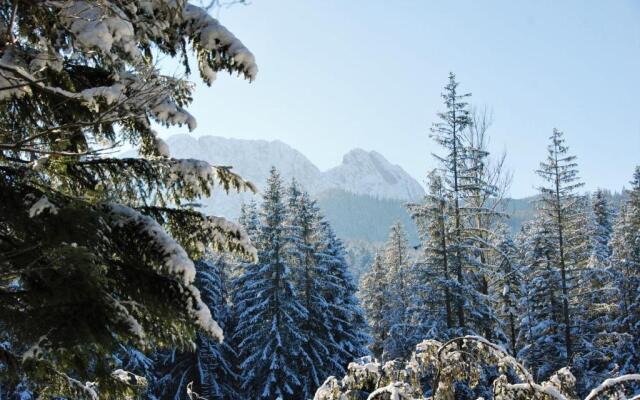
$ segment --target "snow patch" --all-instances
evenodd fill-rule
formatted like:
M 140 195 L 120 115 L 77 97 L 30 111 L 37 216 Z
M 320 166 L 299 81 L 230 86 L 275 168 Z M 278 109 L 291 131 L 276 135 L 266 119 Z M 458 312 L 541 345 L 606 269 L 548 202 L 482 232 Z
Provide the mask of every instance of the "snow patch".
M 31 219 L 39 215 L 45 211 L 48 211 L 50 214 L 55 215 L 58 213 L 58 208 L 49 201 L 47 197 L 43 195 L 37 202 L 32 205 L 28 212 Z

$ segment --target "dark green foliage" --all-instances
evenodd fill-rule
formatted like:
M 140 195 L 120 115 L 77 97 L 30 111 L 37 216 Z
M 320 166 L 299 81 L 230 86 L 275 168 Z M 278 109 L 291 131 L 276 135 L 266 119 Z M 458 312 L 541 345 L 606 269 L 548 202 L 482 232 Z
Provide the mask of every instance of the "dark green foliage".
M 223 28 L 213 41 L 207 28 L 219 24 L 203 10 L 185 2 L 151 1 L 143 9 L 135 2 L 111 0 L 50 2 L 6 1 L 0 4 L 2 35 L 0 73 L 0 339 L 2 346 L 0 385 L 3 391 L 20 388 L 44 397 L 62 395 L 78 398 L 117 398 L 131 396 L 143 389 L 144 379 L 125 373 L 118 353 L 130 346 L 143 350 L 166 346 L 190 347 L 197 329 L 221 340 L 222 334 L 193 283 L 196 271 L 190 259 L 200 257 L 207 249 L 236 251 L 252 257 L 254 251 L 242 229 L 224 219 L 202 216 L 189 202 L 211 193 L 214 186 L 235 190 L 253 189 L 227 167 L 216 167 L 196 160 L 173 160 L 152 127 L 152 123 L 195 126 L 195 120 L 184 109 L 191 101 L 192 85 L 183 79 L 163 75 L 153 67 L 157 57 L 197 54 L 199 70 L 208 81 L 219 70 L 242 73 L 251 80 L 257 71 L 251 53 Z M 135 147 L 142 158 L 117 159 L 111 155 L 126 143 Z

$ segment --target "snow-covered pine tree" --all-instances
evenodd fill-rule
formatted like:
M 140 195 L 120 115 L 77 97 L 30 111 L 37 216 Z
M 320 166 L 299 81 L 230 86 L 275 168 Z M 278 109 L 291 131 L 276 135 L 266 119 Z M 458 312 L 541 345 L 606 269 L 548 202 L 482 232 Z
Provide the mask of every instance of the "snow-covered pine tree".
M 432 137 L 445 151 L 444 156 L 435 156 L 440 163 L 446 190 L 451 198 L 452 220 L 452 228 L 450 244 L 452 251 L 450 262 L 452 273 L 456 280 L 456 285 L 452 291 L 454 310 L 457 327 L 465 331 L 467 325 L 465 317 L 466 290 L 463 229 L 464 217 L 461 204 L 464 196 L 464 191 L 461 185 L 465 177 L 469 177 L 465 147 L 463 142 L 464 132 L 471 122 L 468 103 L 464 99 L 472 95 L 470 93 L 462 94 L 457 93 L 459 84 L 455 79 L 455 75 L 451 72 L 443 96 L 446 111 L 437 114 L 441 122 L 434 123 L 431 129 Z
M 390 308 L 387 300 L 390 294 L 387 272 L 383 263 L 382 255 L 378 252 L 375 256 L 371 266 L 368 272 L 364 274 L 360 284 L 359 294 L 365 313 L 372 342 L 369 347 L 374 356 L 379 359 L 383 356 L 384 344 L 388 336 L 390 327 Z
M 388 304 L 388 320 L 390 325 L 389 333 L 384 344 L 383 359 L 392 359 L 405 357 L 410 354 L 412 349 L 415 345 L 415 333 L 416 327 L 411 321 L 410 312 L 414 280 L 412 276 L 412 258 L 406 232 L 402 224 L 398 222 L 391 226 L 388 239 L 384 246 L 383 259 L 383 264 L 387 274 L 388 290 L 388 296 L 386 300 Z
M 592 209 L 595 229 L 593 233 L 594 240 L 593 249 L 593 254 L 599 262 L 608 260 L 611 254 L 611 249 L 610 242 L 613 231 L 613 212 L 606 195 L 604 191 L 599 188 L 594 194 L 592 200 Z
M 193 396 L 189 394 L 189 390 L 205 399 L 212 399 L 239 400 L 243 398 L 237 391 L 235 385 L 238 379 L 234 366 L 235 352 L 229 344 L 229 338 L 220 343 L 200 332 L 197 336 L 195 349 L 187 350 L 173 349 L 169 351 L 160 352 L 156 357 L 156 373 L 158 377 L 149 394 L 160 399 L 192 400 Z M 223 257 L 219 256 L 207 261 L 200 261 L 196 263 L 197 268 L 196 285 L 201 291 L 203 300 L 209 307 L 213 316 L 220 324 L 223 329 L 228 329 L 226 322 L 230 320 L 230 311 L 226 284 L 228 280 L 226 276 L 229 265 Z
M 238 222 L 244 229 L 249 238 L 253 241 L 256 241 L 258 237 L 260 226 L 260 222 L 258 212 L 258 207 L 255 201 L 253 200 L 247 203 L 243 203 L 241 206 L 240 215 L 238 219 Z
M 335 371 L 342 369 L 335 356 L 339 351 L 339 346 L 334 339 L 329 316 L 329 304 L 325 296 L 329 288 L 327 265 L 319 260 L 315 250 L 318 246 L 320 217 L 318 208 L 305 191 L 304 193 L 294 179 L 287 191 L 287 218 L 285 222 L 287 246 L 287 261 L 290 267 L 297 298 L 306 311 L 304 318 L 295 322 L 300 333 L 304 337 L 298 370 L 302 385 L 298 397 L 310 398 L 323 381 Z
M 242 204 L 238 220 L 238 224 L 242 227 L 253 244 L 257 241 L 261 223 L 259 217 L 258 207 L 255 200 L 250 201 Z M 229 276 L 231 281 L 230 284 L 231 289 L 230 291 L 232 295 L 236 292 L 236 284 L 240 284 L 239 278 L 244 274 L 245 268 L 250 268 L 252 261 L 237 257 L 232 264 Z
M 494 279 L 498 282 L 497 286 L 501 287 L 501 291 L 497 297 L 496 311 L 501 323 L 501 329 L 504 333 L 507 339 L 506 347 L 512 356 L 516 357 L 518 350 L 518 339 L 520 326 L 519 322 L 522 314 L 520 308 L 522 296 L 522 267 L 519 263 L 518 250 L 515 243 L 509 238 L 504 238 L 497 244 L 496 249 L 498 253 L 498 274 Z
M 630 190 L 628 192 L 628 199 L 621 209 L 615 224 L 611 242 L 612 246 L 612 253 L 611 262 L 615 280 L 614 285 L 617 289 L 615 300 L 617 307 L 615 324 L 618 332 L 625 335 L 628 339 L 629 345 L 626 352 L 620 352 L 618 360 L 622 373 L 637 372 L 640 367 L 640 337 L 638 333 L 640 329 L 640 166 L 637 166 L 634 172 Z
M 337 350 L 332 356 L 343 374 L 348 363 L 369 353 L 366 347 L 370 340 L 366 332 L 367 327 L 363 311 L 355 294 L 357 289 L 351 276 L 342 243 L 336 236 L 328 222 L 322 219 L 319 228 L 319 239 L 316 249 L 316 256 L 319 262 L 323 264 L 326 271 L 325 299 L 328 305 L 328 321 L 334 341 L 338 345 Z M 338 375 L 340 371 L 332 371 L 331 375 Z
M 550 224 L 549 234 L 555 250 L 554 262 L 560 276 L 562 312 L 561 328 L 564 332 L 565 361 L 567 364 L 573 355 L 575 340 L 572 330 L 573 316 L 569 304 L 576 277 L 575 255 L 572 251 L 582 245 L 584 239 L 579 237 L 577 220 L 580 215 L 580 199 L 575 190 L 582 186 L 578 176 L 576 157 L 568 154 L 568 150 L 561 131 L 554 129 L 551 137 L 546 160 L 540 163 L 540 167 L 536 172 L 545 181 L 546 185 L 539 187 L 540 195 L 540 212 Z
M 576 317 L 576 336 L 579 340 L 576 353 L 572 361 L 572 369 L 575 373 L 577 380 L 576 386 L 579 393 L 585 395 L 600 382 L 619 373 L 621 365 L 627 361 L 629 355 L 634 352 L 629 349 L 630 344 L 628 335 L 618 332 L 615 318 L 617 309 L 615 301 L 616 287 L 615 273 L 609 264 L 609 260 L 600 260 L 594 252 L 590 258 L 584 270 L 581 274 L 579 288 L 577 292 Z
M 576 281 L 570 305 L 575 315 L 573 322 L 576 342 L 572 365 L 577 381 L 576 387 L 579 393 L 586 395 L 590 389 L 614 373 L 617 368 L 617 351 L 624 347 L 625 339 L 615 331 L 615 275 L 610 265 L 610 248 L 609 244 L 611 232 L 610 211 L 603 193 L 597 190 L 592 201 L 587 195 L 580 199 L 579 204 L 580 209 L 568 236 L 570 245 L 571 261 L 576 271 L 575 277 Z
M 238 321 L 233 341 L 238 345 L 243 394 L 245 398 L 260 399 L 297 399 L 301 389 L 302 383 L 299 377 L 302 373 L 298 369 L 301 359 L 309 357 L 301 350 L 306 338 L 299 329 L 301 323 L 307 316 L 306 310 L 296 297 L 293 285 L 293 277 L 287 261 L 287 230 L 285 225 L 286 213 L 284 202 L 284 193 L 279 173 L 273 167 L 263 195 L 264 199 L 261 208 L 261 222 L 256 242 L 260 262 L 245 266 L 245 271 L 235 286 L 234 304 Z
M 454 326 L 452 311 L 452 303 L 451 288 L 455 285 L 451 280 L 451 274 L 449 262 L 451 255 L 449 240 L 451 219 L 448 214 L 448 199 L 444 190 L 442 179 L 435 170 L 428 175 L 427 183 L 429 191 L 421 204 L 409 204 L 408 208 L 417 226 L 421 241 L 421 253 L 415 267 L 414 275 L 416 280 L 411 309 L 412 319 L 416 323 L 419 334 L 423 339 L 444 340 L 448 338 L 447 330 L 451 330 Z
M 503 341 L 504 334 L 492 306 L 492 300 L 501 296 L 499 285 L 490 286 L 489 282 L 500 273 L 504 259 L 498 246 L 505 243 L 506 234 L 502 228 L 506 215 L 501 210 L 504 195 L 510 184 L 510 174 L 504 170 L 505 152 L 496 161 L 492 159 L 488 150 L 490 141 L 489 130 L 493 120 L 486 110 L 480 111 L 474 109 L 469 116 L 471 121 L 464 132 L 465 169 L 466 173 L 460 175 L 460 184 L 464 197 L 462 208 L 465 219 L 463 223 L 467 250 L 466 259 L 469 264 L 468 279 L 469 283 L 475 290 L 469 291 L 469 326 L 489 340 Z
M 522 267 L 521 306 L 523 317 L 520 322 L 518 342 L 518 358 L 530 369 L 537 380 L 543 379 L 566 364 L 566 354 L 561 327 L 562 319 L 562 310 L 560 276 L 556 263 L 556 254 L 555 243 L 551 238 L 551 223 L 542 215 L 538 215 L 536 219 L 525 224 L 517 238 L 517 246 L 520 250 L 520 258 L 519 263 Z
M 29 376 L 30 387 L 38 394 L 78 397 L 122 397 L 130 391 L 130 378 L 112 369 L 117 362 L 112 356 L 122 343 L 131 342 L 146 349 L 155 344 L 190 346 L 197 328 L 221 340 L 222 334 L 193 284 L 196 274 L 191 259 L 201 256 L 206 248 L 226 248 L 250 254 L 254 251 L 239 227 L 219 217 L 206 217 L 188 205 L 193 200 L 210 193 L 215 184 L 227 189 L 243 189 L 250 186 L 227 168 L 196 161 L 171 159 L 166 144 L 155 134 L 151 122 L 195 128 L 195 120 L 185 109 L 191 100 L 193 86 L 184 79 L 165 75 L 154 66 L 160 57 L 179 57 L 189 73 L 188 55 L 195 53 L 201 78 L 211 85 L 218 70 L 236 72 L 251 80 L 258 73 L 253 56 L 235 36 L 202 9 L 186 1 L 153 0 L 144 2 L 71 0 L 46 2 L 12 0 L 1 3 L 0 78 L 0 258 L 4 259 L 0 267 L 0 325 L 10 343 L 2 357 L 10 360 L 12 377 Z M 137 148 L 142 158 L 117 158 L 110 156 L 127 143 Z M 13 379 L 3 373 L 2 381 Z

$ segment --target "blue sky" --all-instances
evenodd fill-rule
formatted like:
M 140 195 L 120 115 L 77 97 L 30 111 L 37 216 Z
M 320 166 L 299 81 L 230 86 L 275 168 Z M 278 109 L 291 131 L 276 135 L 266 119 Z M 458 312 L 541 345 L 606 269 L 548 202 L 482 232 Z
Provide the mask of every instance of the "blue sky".
M 439 150 L 427 136 L 437 111 L 442 110 L 440 95 L 450 70 L 457 74 L 462 90 L 473 92 L 472 103 L 493 110 L 492 151 L 508 150 L 508 165 L 515 175 L 510 195 L 517 197 L 532 195 L 540 182 L 533 172 L 545 156 L 547 140 L 554 126 L 564 131 L 572 152 L 576 155 L 587 190 L 602 187 L 618 190 L 630 180 L 634 166 L 640 163 L 640 0 L 522 1 L 472 1 L 253 0 L 249 6 L 235 6 L 214 11 L 222 22 L 255 53 L 260 70 L 257 80 L 251 84 L 222 73 L 211 88 L 199 84 L 191 110 L 199 124 L 193 135 L 213 135 L 253 139 L 280 140 L 299 150 L 323 170 L 339 164 L 344 153 L 355 147 L 378 151 L 422 182 L 427 170 L 435 166 L 430 153 Z M 185 132 L 179 128 L 173 128 L 162 134 Z

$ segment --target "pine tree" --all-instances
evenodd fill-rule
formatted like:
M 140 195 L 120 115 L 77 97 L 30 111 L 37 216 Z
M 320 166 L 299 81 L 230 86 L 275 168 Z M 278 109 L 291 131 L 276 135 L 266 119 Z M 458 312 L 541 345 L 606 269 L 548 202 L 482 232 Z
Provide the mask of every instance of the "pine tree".
M 469 174 L 466 163 L 466 156 L 463 141 L 464 130 L 471 124 L 468 105 L 464 100 L 472 94 L 458 94 L 458 83 L 455 79 L 455 74 L 449 73 L 449 82 L 445 87 L 445 91 L 442 96 L 447 111 L 437 114 L 442 122 L 435 123 L 431 129 L 432 135 L 436 142 L 442 146 L 447 153 L 443 156 L 436 156 L 442 167 L 447 188 L 452 200 L 453 226 L 451 238 L 451 245 L 453 252 L 450 264 L 457 283 L 453 295 L 454 308 L 458 327 L 464 330 L 466 327 L 464 306 L 465 302 L 465 293 L 463 241 L 463 217 L 461 207 L 461 203 L 464 197 L 462 183 Z
M 518 359 L 522 360 L 525 366 L 531 370 L 537 380 L 542 380 L 566 364 L 566 351 L 563 340 L 562 323 L 562 309 L 560 279 L 560 275 L 555 263 L 556 257 L 555 243 L 551 238 L 552 225 L 542 214 L 538 218 L 525 225 L 518 237 L 517 243 L 521 253 L 519 263 L 522 267 L 522 294 L 520 308 L 524 315 L 520 323 L 518 342 Z
M 165 398 L 191 400 L 192 396 L 188 394 L 189 390 L 198 395 L 208 399 L 224 399 L 233 400 L 242 398 L 237 392 L 235 386 L 238 377 L 234 368 L 235 352 L 229 344 L 228 338 L 221 344 L 202 333 L 198 333 L 195 350 L 189 351 L 182 351 L 175 349 L 159 353 L 156 362 L 160 377 L 153 385 L 152 394 L 161 399 Z M 201 290 L 204 302 L 211 308 L 214 317 L 224 329 L 228 328 L 226 322 L 230 320 L 230 311 L 227 299 L 227 293 L 225 271 L 229 266 L 221 256 L 214 261 L 201 261 L 196 263 L 198 268 L 196 282 L 197 287 Z
M 390 309 L 387 299 L 390 293 L 387 279 L 387 275 L 381 254 L 377 252 L 370 269 L 362 278 L 360 286 L 360 298 L 364 309 L 372 340 L 369 348 L 376 358 L 381 358 L 384 350 L 384 344 L 389 334 L 390 326 Z
M 450 240 L 450 224 L 448 202 L 441 177 L 433 170 L 428 177 L 428 183 L 429 193 L 425 197 L 422 204 L 409 204 L 408 208 L 416 222 L 420 236 L 422 253 L 419 260 L 416 264 L 416 290 L 413 298 L 412 319 L 419 325 L 420 337 L 430 339 L 444 339 L 448 337 L 446 330 L 451 330 L 454 326 L 452 311 L 452 300 L 451 289 L 455 284 L 451 279 L 450 265 L 449 261 L 451 257 Z
M 603 190 L 597 190 L 593 197 L 592 203 L 595 228 L 595 232 L 593 233 L 595 241 L 593 250 L 593 254 L 599 262 L 603 262 L 609 258 L 611 254 L 611 249 L 610 242 L 613 231 L 613 213 L 609 204 L 609 202 Z
M 456 281 L 451 290 L 455 319 L 455 327 L 459 334 L 476 333 L 490 337 L 502 334 L 496 331 L 499 325 L 490 300 L 494 294 L 489 292 L 489 276 L 493 275 L 498 267 L 489 263 L 490 253 L 496 251 L 494 230 L 502 215 L 496 211 L 501 199 L 500 185 L 504 189 L 508 183 L 502 172 L 503 158 L 492 166 L 489 158 L 487 130 L 490 124 L 489 118 L 476 113 L 472 115 L 465 99 L 472 94 L 459 94 L 455 75 L 451 73 L 443 97 L 446 111 L 438 114 L 441 121 L 432 125 L 432 137 L 446 151 L 444 155 L 436 157 L 440 164 L 444 190 L 450 201 L 449 208 L 451 227 L 448 243 L 451 253 L 447 263 Z
M 389 333 L 384 344 L 383 359 L 394 359 L 408 356 L 415 345 L 415 328 L 410 319 L 411 298 L 413 291 L 413 283 L 411 267 L 412 262 L 406 233 L 401 223 L 396 223 L 390 228 L 389 237 L 385 244 L 383 256 L 383 264 L 387 274 L 388 290 L 388 314 L 387 318 L 390 324 Z
M 631 184 L 631 188 L 628 192 L 628 199 L 621 209 L 615 225 L 611 241 L 612 249 L 611 263 L 615 279 L 614 286 L 618 289 L 615 298 L 617 308 L 615 324 L 618 332 L 626 336 L 629 344 L 626 352 L 620 352 L 616 361 L 619 362 L 622 372 L 636 372 L 640 365 L 640 338 L 637 334 L 640 328 L 640 165 L 635 170 Z
M 304 339 L 302 346 L 302 357 L 299 361 L 299 378 L 303 384 L 299 395 L 305 398 L 311 397 L 319 385 L 333 372 L 341 369 L 334 356 L 339 350 L 339 346 L 334 339 L 329 317 L 329 304 L 325 297 L 328 287 L 328 276 L 327 265 L 319 260 L 316 253 L 318 242 L 320 215 L 314 201 L 309 198 L 308 194 L 302 191 L 294 180 L 288 190 L 288 201 L 286 228 L 288 260 L 297 297 L 306 311 L 304 319 L 297 321 L 299 330 Z
M 260 227 L 260 223 L 259 218 L 257 205 L 255 201 L 251 201 L 248 203 L 242 203 L 241 210 L 238 222 L 244 229 L 247 234 L 252 241 L 256 241 L 257 240 Z
M 364 313 L 355 294 L 357 289 L 350 274 L 342 243 L 335 235 L 329 223 L 323 220 L 319 228 L 319 240 L 316 252 L 319 262 L 325 265 L 327 284 L 325 288 L 325 298 L 329 308 L 328 312 L 329 324 L 333 338 L 338 347 L 333 355 L 335 362 L 340 368 L 331 372 L 331 375 L 338 375 L 346 370 L 346 366 L 355 359 L 369 354 L 366 346 L 370 340 L 366 332 L 366 323 Z
M 253 79 L 258 71 L 252 54 L 231 33 L 203 9 L 189 3 L 158 0 L 144 2 L 75 0 L 60 2 L 5 1 L 0 7 L 3 18 L 0 75 L 0 200 L 0 294 L 0 326 L 10 344 L 2 354 L 14 367 L 0 378 L 3 382 L 28 378 L 30 390 L 44 396 L 96 397 L 124 397 L 136 390 L 128 376 L 114 369 L 116 351 L 129 342 L 141 349 L 151 349 L 154 345 L 191 346 L 197 328 L 221 340 L 222 334 L 193 283 L 197 273 L 191 259 L 200 257 L 207 248 L 237 250 L 253 256 L 253 250 L 242 230 L 222 218 L 204 216 L 189 204 L 202 196 L 208 196 L 218 183 L 224 190 L 252 188 L 228 168 L 214 167 L 202 161 L 171 159 L 166 145 L 155 133 L 151 122 L 195 128 L 195 120 L 185 109 L 192 99 L 192 85 L 185 79 L 162 75 L 154 66 L 159 57 L 179 55 L 188 74 L 188 54 L 195 54 L 201 77 L 210 85 L 217 71 L 228 70 Z M 118 158 L 110 156 L 128 142 L 140 152 L 141 158 Z
M 241 377 L 245 397 L 257 399 L 272 399 L 280 397 L 284 400 L 298 398 L 303 382 L 300 381 L 299 360 L 310 357 L 301 349 L 307 338 L 299 329 L 301 321 L 307 319 L 307 311 L 295 296 L 292 273 L 287 262 L 287 233 L 285 225 L 286 212 L 280 174 L 273 168 L 268 179 L 261 211 L 261 223 L 256 242 L 258 249 L 259 263 L 245 266 L 245 272 L 236 285 L 237 291 L 234 297 L 234 303 L 238 319 L 234 340 L 239 345 Z
M 576 157 L 568 154 L 568 147 L 564 144 L 563 133 L 554 128 L 548 150 L 547 159 L 540 164 L 540 168 L 536 171 L 545 181 L 548 185 L 539 188 L 541 196 L 540 205 L 540 211 L 551 224 L 550 232 L 554 248 L 558 250 L 554 260 L 559 270 L 562 293 L 562 327 L 564 334 L 565 357 L 567 362 L 571 359 L 573 352 L 572 314 L 569 305 L 572 287 L 571 283 L 574 279 L 576 265 L 571 263 L 573 258 L 572 247 L 578 247 L 583 240 L 577 235 L 572 235 L 576 230 L 577 217 L 579 216 L 579 198 L 574 191 L 583 185 L 579 181 L 576 161 Z
M 505 153 L 495 161 L 490 157 L 489 146 L 489 129 L 492 123 L 491 117 L 486 111 L 480 112 L 474 109 L 471 113 L 471 121 L 464 133 L 465 167 L 466 173 L 459 176 L 464 196 L 463 206 L 465 246 L 468 250 L 466 258 L 469 265 L 468 278 L 470 286 L 476 290 L 469 291 L 469 326 L 489 340 L 503 341 L 504 334 L 492 306 L 492 301 L 501 296 L 498 286 L 489 284 L 495 276 L 500 274 L 504 259 L 500 246 L 505 244 L 506 233 L 503 227 L 506 214 L 500 212 L 504 194 L 510 184 L 510 175 L 504 171 Z
M 501 330 L 505 332 L 507 340 L 507 347 L 512 355 L 516 356 L 518 352 L 519 321 L 521 316 L 520 307 L 522 296 L 522 267 L 519 263 L 518 250 L 515 243 L 510 238 L 505 238 L 496 246 L 499 253 L 498 272 L 497 280 L 501 286 L 501 291 L 496 305 L 497 313 L 501 322 L 502 328 Z

